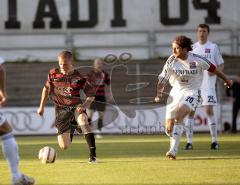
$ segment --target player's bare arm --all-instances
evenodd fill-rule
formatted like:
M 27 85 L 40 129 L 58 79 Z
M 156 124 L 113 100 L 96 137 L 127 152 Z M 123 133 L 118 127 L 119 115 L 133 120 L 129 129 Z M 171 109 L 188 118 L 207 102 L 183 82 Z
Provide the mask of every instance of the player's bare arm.
M 43 88 L 41 98 L 40 104 L 37 112 L 40 116 L 42 116 L 44 112 L 44 108 L 46 103 L 47 102 L 50 90 L 50 89 L 49 85 L 45 85 Z
M 222 72 L 224 71 L 224 64 L 225 63 L 221 64 L 218 66 L 217 67 L 218 70 Z M 207 73 L 211 76 L 217 75 L 215 73 L 209 72 Z
M 160 101 L 162 97 L 165 85 L 165 84 L 159 81 L 157 85 L 157 96 L 155 98 L 155 102 L 160 102 Z
M 216 68 L 213 72 L 213 73 L 223 80 L 225 82 L 224 85 L 228 88 L 230 88 L 231 87 L 233 83 L 232 80 L 228 79 L 228 77 L 221 71 Z
M 6 77 L 6 73 L 4 68 L 1 64 L 0 66 L 0 106 L 4 105 L 5 101 L 6 102 L 7 98 L 6 89 L 5 91 Z
M 223 63 L 218 66 L 217 67 L 218 70 L 222 72 L 224 71 L 224 63 Z
M 85 108 L 89 108 L 91 104 L 94 100 L 95 97 L 87 97 L 84 103 L 77 106 L 77 110 L 80 114 L 81 113 L 87 109 Z

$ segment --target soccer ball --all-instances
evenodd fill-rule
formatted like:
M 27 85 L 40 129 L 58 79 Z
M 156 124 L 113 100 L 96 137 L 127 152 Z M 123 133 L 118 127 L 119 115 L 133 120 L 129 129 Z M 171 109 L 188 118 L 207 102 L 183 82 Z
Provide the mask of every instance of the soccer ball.
M 42 163 L 46 164 L 47 163 L 54 163 L 56 158 L 56 152 L 54 148 L 47 146 L 46 146 L 41 149 L 40 150 L 38 156 L 38 157 L 41 162 Z

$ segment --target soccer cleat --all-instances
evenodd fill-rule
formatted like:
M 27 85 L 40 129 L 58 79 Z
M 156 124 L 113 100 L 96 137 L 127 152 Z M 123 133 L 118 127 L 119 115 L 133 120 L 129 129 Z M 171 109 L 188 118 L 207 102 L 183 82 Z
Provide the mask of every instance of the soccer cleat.
M 97 163 L 97 158 L 95 157 L 90 157 L 88 162 L 89 164 L 93 164 Z
M 185 150 L 193 150 L 193 146 L 192 143 L 187 143 L 185 147 Z
M 173 153 L 167 152 L 166 154 L 166 158 L 170 160 L 175 160 L 176 158 L 177 157 L 172 154 Z
M 211 145 L 211 149 L 214 150 L 220 149 L 219 148 L 219 146 L 217 142 L 213 142 Z
M 15 181 L 13 181 L 13 185 L 33 185 L 35 182 L 34 178 L 30 177 L 26 176 L 28 175 L 22 174 L 20 179 Z

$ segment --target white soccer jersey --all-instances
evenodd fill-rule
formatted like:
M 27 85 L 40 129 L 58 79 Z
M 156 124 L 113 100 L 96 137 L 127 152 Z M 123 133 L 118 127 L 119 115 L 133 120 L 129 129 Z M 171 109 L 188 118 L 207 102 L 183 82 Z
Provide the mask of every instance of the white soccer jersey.
M 159 76 L 160 83 L 160 81 L 165 82 L 170 79 L 170 83 L 173 87 L 174 89 L 176 88 L 180 90 L 184 90 L 197 91 L 200 89 L 202 81 L 203 75 L 203 71 L 206 70 L 212 71 L 215 67 L 215 66 L 202 56 L 189 52 L 187 60 L 184 61 L 180 59 L 175 59 L 174 55 L 171 55 L 168 59 L 164 67 L 162 72 Z
M 166 109 L 166 119 L 174 119 L 176 112 L 181 104 L 187 105 L 191 110 L 195 110 L 197 106 L 198 102 L 198 92 L 200 88 L 202 83 L 203 73 L 204 70 L 214 71 L 216 67 L 212 64 L 205 58 L 199 55 L 189 52 L 187 60 L 175 59 L 174 55 L 170 56 L 167 61 L 164 67 L 162 72 L 159 76 L 159 82 L 166 83 L 168 79 L 173 88 L 172 89 L 169 96 Z
M 193 46 L 193 52 L 206 58 L 213 64 L 217 67 L 218 66 L 224 63 L 224 61 L 222 57 L 219 49 L 217 45 L 214 43 L 210 41 L 208 41 L 204 44 L 203 45 L 198 42 L 194 43 Z M 204 90 L 215 89 L 216 79 L 216 75 L 210 76 L 209 74 L 208 76 L 208 71 L 204 71 L 202 84 L 201 88 L 204 92 Z

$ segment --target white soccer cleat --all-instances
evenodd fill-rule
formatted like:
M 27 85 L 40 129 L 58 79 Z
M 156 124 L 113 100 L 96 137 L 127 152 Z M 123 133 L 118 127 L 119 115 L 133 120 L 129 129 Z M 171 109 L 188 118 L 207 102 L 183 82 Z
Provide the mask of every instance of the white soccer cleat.
M 13 181 L 13 185 L 31 185 L 35 184 L 35 182 L 34 178 L 30 177 L 26 176 L 28 175 L 22 174 L 20 179 L 19 179 L 15 181 Z
M 176 158 L 175 154 L 174 156 L 169 150 L 166 154 L 166 158 L 170 160 L 175 160 Z

